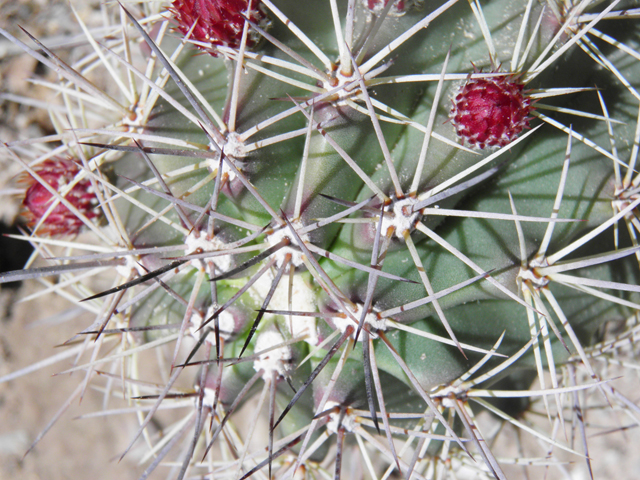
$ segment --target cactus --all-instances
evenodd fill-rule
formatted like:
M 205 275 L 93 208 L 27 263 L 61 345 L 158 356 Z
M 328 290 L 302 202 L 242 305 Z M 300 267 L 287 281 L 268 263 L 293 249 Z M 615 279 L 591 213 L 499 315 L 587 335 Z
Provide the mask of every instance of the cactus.
M 96 316 L 78 332 L 84 356 L 65 372 L 83 371 L 84 385 L 105 386 L 105 404 L 124 395 L 139 424 L 122 456 L 143 436 L 152 448 L 142 479 L 167 464 L 175 478 L 444 478 L 447 474 L 506 479 L 513 465 L 562 469 L 554 452 L 566 451 L 590 470 L 598 455 L 587 448 L 590 397 L 638 416 L 638 407 L 613 387 L 605 367 L 634 353 L 639 295 L 638 153 L 640 56 L 633 2 L 505 0 L 480 1 L 268 0 L 175 0 L 170 6 L 144 2 L 105 7 L 108 29 L 92 30 L 76 15 L 88 42 L 81 59 L 69 64 L 31 36 L 35 49 L 7 31 L 1 33 L 59 75 L 60 83 L 49 85 L 61 105 L 49 107 L 57 135 L 6 144 L 5 154 L 23 167 L 30 184 L 24 200 L 30 232 L 22 237 L 37 249 L 24 270 L 2 274 L 2 282 L 33 278 Z M 544 444 L 544 453 L 501 451 L 497 431 L 510 430 L 529 435 Z M 148 429 L 164 408 L 182 408 L 185 414 L 158 439 Z M 152 348 L 165 363 L 150 365 L 139 357 Z M 482 424 L 484 416 L 504 427 L 493 431 Z M 529 416 L 547 417 L 533 428 Z M 43 266 L 31 266 L 39 257 L 50 258 Z M 86 281 L 99 273 L 100 288 Z M 150 380 L 158 369 L 165 382 Z

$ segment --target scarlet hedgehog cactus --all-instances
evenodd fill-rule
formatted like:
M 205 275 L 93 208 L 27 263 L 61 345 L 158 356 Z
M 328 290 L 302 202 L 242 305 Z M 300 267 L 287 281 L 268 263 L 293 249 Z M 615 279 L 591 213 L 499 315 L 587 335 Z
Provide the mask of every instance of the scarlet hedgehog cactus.
M 97 218 L 101 215 L 97 197 L 90 179 L 86 178 L 78 180 L 77 176 L 80 171 L 78 164 L 70 158 L 59 158 L 48 159 L 36 166 L 34 172 L 38 179 L 27 173 L 23 175 L 19 182 L 27 187 L 22 204 L 23 206 L 22 214 L 27 226 L 42 235 L 75 235 L 80 231 L 84 224 L 83 218 L 90 221 Z M 64 200 L 57 198 L 53 191 L 57 192 Z
M 246 15 L 253 22 L 265 28 L 267 24 L 267 18 L 264 6 L 258 0 L 199 0 L 174 0 L 170 8 L 174 16 L 177 28 L 182 34 L 186 35 L 190 32 L 190 40 L 197 42 L 198 46 L 215 56 L 219 55 L 215 47 L 220 45 L 232 48 L 238 48 L 241 43 Z M 246 42 L 247 47 L 252 47 L 260 37 L 252 30 Z
M 450 112 L 450 117 L 458 135 L 466 144 L 483 149 L 487 146 L 492 147 L 504 147 L 513 141 L 529 124 L 532 106 L 531 101 L 524 93 L 524 84 L 518 82 L 517 77 L 497 74 L 494 78 L 488 78 L 470 79 L 462 86 L 453 101 L 453 106 Z
M 73 361 L 59 370 L 83 375 L 65 408 L 97 391 L 104 408 L 91 416 L 135 415 L 135 430 L 120 451 L 145 465 L 132 478 L 270 479 L 511 478 L 570 475 L 588 477 L 601 453 L 593 448 L 594 433 L 610 433 L 596 414 L 626 411 L 633 426 L 640 426 L 640 405 L 620 391 L 614 365 L 635 371 L 640 329 L 639 207 L 640 67 L 637 10 L 631 2 L 587 0 L 395 1 L 347 0 L 176 1 L 168 3 L 131 0 L 125 6 L 108 2 L 100 7 L 109 28 L 81 24 L 88 43 L 67 55 L 39 43 L 35 49 L 1 28 L 0 33 L 59 75 L 60 84 L 48 84 L 65 106 L 47 106 L 56 134 L 6 142 L 5 155 L 36 177 L 53 197 L 25 202 L 48 210 L 22 238 L 38 247 L 25 270 L 1 274 L 0 282 L 32 278 L 89 314 L 76 318 L 70 341 L 36 366 Z M 90 228 L 82 238 L 50 239 L 43 233 L 59 199 Z M 105 220 L 100 223 L 64 196 L 81 186 L 81 199 L 95 191 Z M 64 154 L 82 160 L 82 169 L 67 162 L 64 173 L 48 173 Z M 0 386 L 36 368 L 25 367 L 0 378 Z M 31 106 L 36 101 L 3 95 Z

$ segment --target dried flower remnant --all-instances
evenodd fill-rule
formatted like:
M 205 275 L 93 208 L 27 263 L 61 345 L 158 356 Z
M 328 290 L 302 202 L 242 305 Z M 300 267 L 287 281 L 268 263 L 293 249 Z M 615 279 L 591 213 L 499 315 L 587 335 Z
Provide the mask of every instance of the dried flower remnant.
M 450 112 L 450 118 L 456 130 L 457 135 L 469 145 L 483 149 L 487 146 L 492 147 L 502 147 L 514 140 L 529 123 L 529 114 L 532 108 L 530 100 L 523 92 L 524 86 L 511 76 L 500 76 L 493 78 L 468 80 L 460 89 L 453 101 L 453 106 Z
M 237 49 L 241 43 L 243 29 L 249 5 L 248 0 L 174 0 L 170 9 L 177 23 L 177 29 L 186 36 L 193 27 L 190 39 L 209 46 L 197 45 L 212 55 L 217 56 L 214 46 L 225 46 Z M 259 0 L 251 0 L 249 19 L 264 28 L 268 22 L 266 13 Z M 252 47 L 258 42 L 259 36 L 250 33 L 247 39 L 247 46 Z
M 26 184 L 27 188 L 23 202 L 22 216 L 26 221 L 27 226 L 33 229 L 41 222 L 38 230 L 39 234 L 56 235 L 73 235 L 78 233 L 83 225 L 83 220 L 60 201 L 50 212 L 51 205 L 57 198 L 42 184 L 30 175 L 25 175 L 19 182 Z M 55 158 L 44 161 L 33 169 L 36 173 L 45 183 L 63 194 L 65 186 L 72 182 L 81 169 L 72 159 Z M 69 202 L 87 219 L 93 219 L 98 217 L 102 214 L 97 207 L 98 201 L 89 178 L 85 178 L 77 182 L 63 198 Z

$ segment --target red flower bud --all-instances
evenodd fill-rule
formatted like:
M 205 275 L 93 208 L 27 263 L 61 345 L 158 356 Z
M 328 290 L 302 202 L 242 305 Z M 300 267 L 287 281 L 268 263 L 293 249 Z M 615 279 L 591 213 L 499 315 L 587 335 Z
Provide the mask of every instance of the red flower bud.
M 174 0 L 170 9 L 177 23 L 178 30 L 185 35 L 196 25 L 191 34 L 190 39 L 207 44 L 211 47 L 200 47 L 217 57 L 216 51 L 209 48 L 220 45 L 236 48 L 240 46 L 249 0 Z M 259 0 L 251 0 L 251 13 L 249 17 L 252 21 L 265 27 L 267 15 Z M 255 35 L 249 35 L 247 42 L 248 47 L 255 45 L 260 38 Z
M 56 197 L 44 186 L 30 175 L 26 175 L 19 181 L 28 185 L 23 204 L 22 216 L 26 220 L 28 228 L 34 228 L 41 220 L 50 208 Z M 45 182 L 61 193 L 65 186 L 74 180 L 75 176 L 81 171 L 79 167 L 72 159 L 54 158 L 43 162 L 34 168 L 35 173 Z M 79 218 L 60 201 L 46 217 L 38 229 L 38 233 L 52 235 L 73 235 L 79 232 L 84 222 Z M 97 207 L 98 201 L 89 178 L 85 178 L 77 182 L 64 197 L 69 202 L 82 214 L 89 220 L 100 216 L 101 212 Z
M 460 89 L 454 100 L 454 105 L 450 112 L 450 118 L 458 134 L 467 144 L 482 149 L 486 146 L 495 147 L 502 147 L 513 141 L 522 130 L 528 126 L 530 112 L 532 108 L 530 99 L 523 94 L 524 85 L 515 81 L 514 77 L 504 76 L 494 78 L 469 80 Z

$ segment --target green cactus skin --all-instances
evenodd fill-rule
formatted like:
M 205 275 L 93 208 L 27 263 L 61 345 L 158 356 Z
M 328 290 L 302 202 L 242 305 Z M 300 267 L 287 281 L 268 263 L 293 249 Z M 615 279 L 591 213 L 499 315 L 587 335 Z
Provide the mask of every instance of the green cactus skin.
M 58 291 L 97 314 L 81 333 L 94 339 L 99 362 L 108 364 L 124 357 L 124 389 L 131 405 L 146 407 L 126 453 L 145 431 L 158 408 L 192 397 L 183 421 L 165 440 L 151 440 L 158 447 L 141 478 L 160 473 L 161 462 L 173 462 L 175 478 L 440 478 L 472 471 L 476 478 L 510 478 L 508 463 L 554 468 L 554 457 L 507 459 L 476 420 L 488 412 L 511 427 L 528 433 L 552 449 L 569 451 L 592 470 L 589 446 L 525 426 L 527 413 L 537 409 L 567 430 L 573 421 L 585 439 L 584 392 L 636 414 L 638 407 L 613 388 L 597 365 L 634 350 L 624 339 L 634 337 L 640 298 L 638 231 L 639 46 L 633 2 L 490 1 L 406 2 L 372 14 L 367 1 L 261 1 L 269 19 L 267 31 L 246 22 L 245 33 L 263 39 L 251 48 L 215 46 L 205 54 L 168 23 L 171 11 L 148 3 L 128 4 L 110 13 L 124 29 L 107 48 L 90 41 L 99 65 L 124 82 L 117 98 L 82 79 L 91 77 L 84 63 L 69 66 L 45 48 L 47 59 L 4 31 L 0 33 L 60 73 L 69 118 L 51 113 L 60 137 L 38 140 L 51 153 L 8 143 L 6 153 L 32 175 L 40 162 L 62 150 L 85 166 L 78 177 L 92 179 L 104 220 L 87 222 L 99 253 L 85 257 L 76 236 L 56 244 L 65 248 L 63 260 L 81 271 L 110 265 L 114 273 L 111 288 L 92 289 L 60 263 L 2 275 L 2 281 L 60 276 Z M 530 116 L 523 131 L 499 117 L 513 133 L 500 147 L 479 148 L 457 134 L 451 114 L 469 82 L 510 84 Z M 168 359 L 165 385 L 141 388 L 145 367 L 136 363 L 136 349 L 155 348 Z M 117 113 L 96 126 L 74 113 L 74 104 Z M 36 231 L 23 237 L 48 252 L 57 245 Z M 234 424 L 252 404 L 248 428 L 239 432 Z M 76 367 L 93 380 L 98 367 L 88 361 Z M 455 119 L 475 129 L 483 120 Z M 142 58 L 131 58 L 131 46 L 142 51 Z M 255 433 L 262 418 L 265 434 Z M 119 345 L 100 352 L 100 344 Z

